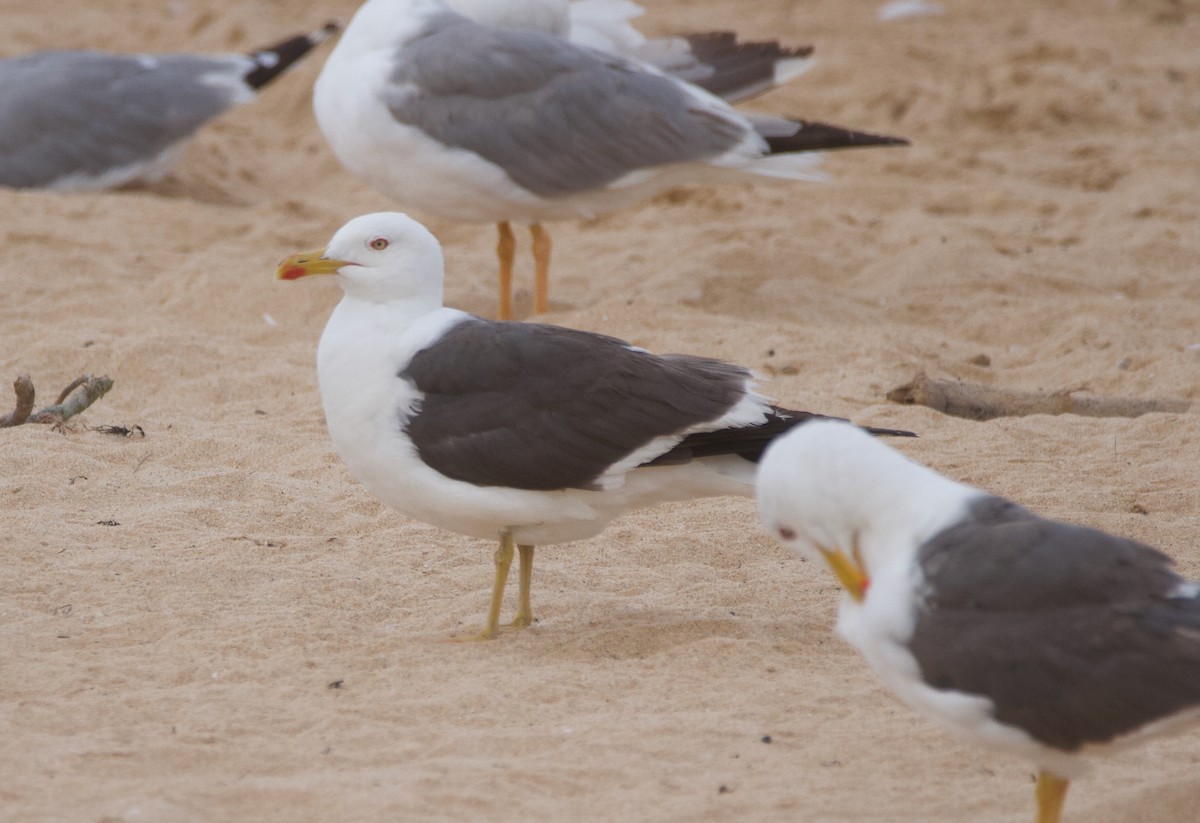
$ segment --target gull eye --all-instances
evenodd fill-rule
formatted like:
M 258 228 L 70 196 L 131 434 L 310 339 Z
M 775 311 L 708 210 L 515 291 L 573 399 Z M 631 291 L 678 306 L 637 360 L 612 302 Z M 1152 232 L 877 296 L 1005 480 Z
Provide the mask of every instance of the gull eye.
M 790 541 L 796 537 L 796 533 L 792 528 L 782 526 L 777 528 L 777 533 L 781 539 Z
M 369 241 L 368 245 L 372 250 L 379 251 L 385 250 L 389 245 L 389 241 L 385 238 L 381 237 L 377 237 Z

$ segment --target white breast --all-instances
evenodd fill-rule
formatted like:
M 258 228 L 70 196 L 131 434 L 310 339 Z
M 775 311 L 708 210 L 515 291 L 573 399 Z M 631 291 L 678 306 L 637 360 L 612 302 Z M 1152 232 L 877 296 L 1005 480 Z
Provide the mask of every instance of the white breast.
M 859 650 L 880 679 L 906 704 L 943 729 L 967 741 L 1010 751 L 1068 778 L 1080 775 L 1086 770 L 1086 763 L 1076 756 L 1056 751 L 1039 743 L 1022 730 L 996 721 L 990 699 L 960 691 L 934 689 L 922 680 L 919 664 L 907 645 L 914 631 L 919 591 L 924 582 L 911 556 L 879 569 L 873 576 L 866 600 L 860 604 L 845 596 L 839 611 L 837 630 L 844 639 Z
M 396 316 L 394 307 L 346 298 L 335 308 L 318 347 L 318 378 L 329 431 L 336 450 L 352 475 L 383 502 L 412 517 L 454 532 L 491 539 L 507 528 L 530 543 L 553 543 L 589 537 L 601 531 L 611 515 L 602 515 L 590 504 L 602 502 L 596 493 L 574 491 L 542 492 L 479 486 L 447 478 L 426 465 L 402 431 L 406 416 L 420 396 L 411 383 L 399 376 L 409 359 L 465 316 L 462 312 L 444 308 L 410 322 Z

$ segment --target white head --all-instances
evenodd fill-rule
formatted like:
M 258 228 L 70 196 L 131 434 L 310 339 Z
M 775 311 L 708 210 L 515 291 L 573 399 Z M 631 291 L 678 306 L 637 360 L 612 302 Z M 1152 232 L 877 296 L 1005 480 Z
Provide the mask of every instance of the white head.
M 383 212 L 356 217 L 338 230 L 325 248 L 293 255 L 279 264 L 276 273 L 277 279 L 292 280 L 315 274 L 336 274 L 346 295 L 369 302 L 415 301 L 429 304 L 433 308 L 442 306 L 444 266 L 441 248 L 435 237 L 420 223 L 399 212 Z
M 760 464 L 756 482 L 759 513 L 764 526 L 784 546 L 830 567 L 854 599 L 863 600 L 873 574 L 902 551 L 911 551 L 960 516 L 966 500 L 980 492 L 950 480 L 918 464 L 851 424 L 832 421 L 819 421 L 801 424 L 769 446 Z

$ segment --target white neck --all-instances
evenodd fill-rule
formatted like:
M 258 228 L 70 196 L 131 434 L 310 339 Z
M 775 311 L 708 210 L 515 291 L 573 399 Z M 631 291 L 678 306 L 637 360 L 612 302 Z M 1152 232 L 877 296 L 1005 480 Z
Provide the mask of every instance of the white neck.
M 921 465 L 910 463 L 906 468 L 914 469 L 904 483 L 866 484 L 856 502 L 859 510 L 858 522 L 868 524 L 861 535 L 862 547 L 870 567 L 871 547 L 879 543 L 912 545 L 913 550 L 962 517 L 969 501 L 982 495 L 980 490 L 952 481 Z
M 386 306 L 399 317 L 417 317 L 444 307 L 444 282 L 441 267 L 426 276 L 415 280 L 410 270 L 405 277 L 394 277 L 384 282 L 359 282 L 347 279 L 342 279 L 342 287 L 345 295 L 343 302 L 349 301 Z
M 442 314 L 441 307 L 424 298 L 413 298 L 382 303 L 363 300 L 347 293 L 335 308 L 320 339 L 317 350 L 318 378 L 327 413 L 355 420 L 369 409 L 370 402 L 357 409 L 349 399 L 365 392 L 368 399 L 375 398 L 374 392 L 386 391 L 414 349 L 413 337 L 421 338 L 421 326 Z M 329 422 L 332 431 L 340 422 L 331 418 Z
M 354 294 L 348 289 L 332 314 L 327 330 L 336 323 L 341 327 L 373 321 L 379 322 L 385 325 L 389 333 L 398 334 L 405 332 L 420 319 L 443 308 L 440 287 L 436 294 L 420 294 L 384 300 L 378 300 Z

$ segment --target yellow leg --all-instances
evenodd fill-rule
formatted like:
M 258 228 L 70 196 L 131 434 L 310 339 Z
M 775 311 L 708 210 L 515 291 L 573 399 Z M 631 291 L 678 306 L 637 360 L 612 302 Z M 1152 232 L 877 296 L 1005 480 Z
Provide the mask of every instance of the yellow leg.
M 495 570 L 491 602 L 485 627 L 479 639 L 494 639 L 499 633 L 499 615 L 505 587 L 514 552 L 514 546 L 513 539 L 510 533 L 506 532 L 501 535 L 500 545 L 494 554 Z
M 510 224 L 506 221 L 497 224 L 499 234 L 497 248 L 497 254 L 499 262 L 499 293 L 498 318 L 502 320 L 508 320 L 512 318 L 513 311 L 512 300 L 512 285 L 516 243 Z
M 1069 781 L 1061 778 L 1048 771 L 1041 770 L 1038 774 L 1036 789 L 1036 796 L 1038 811 L 1036 819 L 1037 823 L 1059 823 L 1063 806 L 1069 785 Z
M 535 262 L 535 314 L 543 314 L 549 311 L 549 276 L 550 260 L 552 245 L 549 233 L 538 223 L 533 223 L 530 228 L 533 242 L 532 246 Z
M 523 628 L 532 625 L 533 619 L 530 594 L 532 577 L 533 565 L 534 545 L 519 545 L 519 601 L 518 610 L 512 623 L 513 626 Z

